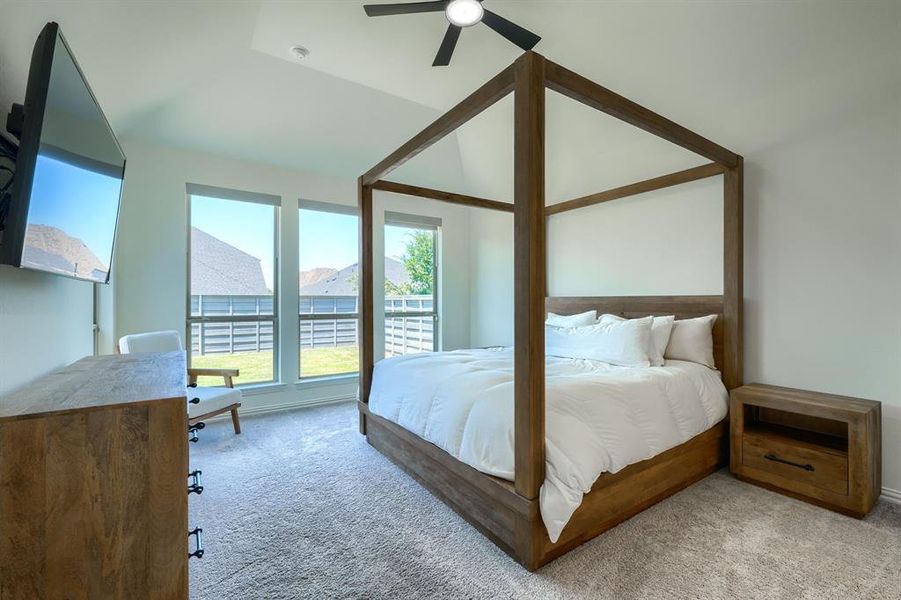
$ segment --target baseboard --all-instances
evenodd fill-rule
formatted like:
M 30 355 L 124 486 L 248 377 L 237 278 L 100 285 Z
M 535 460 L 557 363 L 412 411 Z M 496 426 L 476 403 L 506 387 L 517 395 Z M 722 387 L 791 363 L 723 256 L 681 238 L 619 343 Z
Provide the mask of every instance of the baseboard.
M 888 488 L 882 488 L 881 498 L 893 503 L 901 504 L 901 491 L 895 490 Z
M 261 405 L 254 406 L 245 404 L 238 410 L 241 417 L 259 415 L 290 410 L 326 405 L 335 404 L 343 402 L 356 401 L 356 393 L 352 394 L 345 394 L 312 399 L 299 399 L 286 402 L 276 403 L 268 403 Z M 206 422 L 215 422 L 221 420 L 230 420 L 230 414 L 226 413 L 210 419 Z

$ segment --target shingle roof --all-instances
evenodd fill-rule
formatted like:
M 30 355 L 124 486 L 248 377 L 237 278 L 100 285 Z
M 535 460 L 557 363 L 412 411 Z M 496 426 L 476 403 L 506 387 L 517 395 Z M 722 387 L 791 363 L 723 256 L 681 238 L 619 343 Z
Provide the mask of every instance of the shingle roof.
M 60 273 L 68 275 L 75 275 L 75 265 L 71 262 L 62 256 L 48 252 L 46 250 L 30 245 L 24 245 L 22 261 L 23 265 L 40 268 L 48 271 Z
M 272 292 L 268 289 L 264 278 L 260 260 L 195 227 L 191 227 L 191 295 L 267 295 Z
M 301 288 L 301 295 L 323 295 L 348 296 L 357 294 L 358 264 L 355 263 L 314 283 Z M 409 277 L 403 264 L 395 259 L 386 256 L 385 263 L 385 275 L 388 280 L 398 285 L 409 282 Z

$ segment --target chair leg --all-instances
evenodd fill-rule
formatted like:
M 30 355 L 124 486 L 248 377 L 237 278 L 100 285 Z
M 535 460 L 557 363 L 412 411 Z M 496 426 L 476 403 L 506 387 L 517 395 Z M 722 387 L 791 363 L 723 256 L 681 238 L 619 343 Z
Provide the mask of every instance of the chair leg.
M 235 434 L 241 434 L 241 428 L 239 416 L 238 411 L 238 407 L 231 409 L 231 415 L 233 423 Z

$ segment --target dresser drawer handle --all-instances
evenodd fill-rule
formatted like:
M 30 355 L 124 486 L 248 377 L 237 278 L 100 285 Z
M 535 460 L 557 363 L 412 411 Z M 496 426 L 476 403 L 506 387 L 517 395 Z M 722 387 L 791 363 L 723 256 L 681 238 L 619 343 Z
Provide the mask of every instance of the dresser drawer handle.
M 202 474 L 202 470 L 195 470 L 188 475 L 191 479 L 191 483 L 188 487 L 188 494 L 195 493 L 199 495 L 203 493 L 204 488 L 202 484 L 202 480 L 201 478 Z
M 811 472 L 815 470 L 814 466 L 810 464 L 802 464 L 783 459 L 771 453 L 765 455 L 764 458 L 768 460 L 785 464 L 806 470 Z
M 199 422 L 189 427 L 188 431 L 189 435 L 189 442 L 197 443 L 199 440 L 197 433 L 205 427 L 205 422 Z
M 188 537 L 194 536 L 196 544 L 194 552 L 190 552 L 188 555 L 189 558 L 195 557 L 196 558 L 202 558 L 204 554 L 203 541 L 202 535 L 203 531 L 201 527 L 197 527 L 188 533 Z
M 199 397 L 194 397 L 189 400 L 189 403 L 194 404 L 199 404 L 201 400 Z

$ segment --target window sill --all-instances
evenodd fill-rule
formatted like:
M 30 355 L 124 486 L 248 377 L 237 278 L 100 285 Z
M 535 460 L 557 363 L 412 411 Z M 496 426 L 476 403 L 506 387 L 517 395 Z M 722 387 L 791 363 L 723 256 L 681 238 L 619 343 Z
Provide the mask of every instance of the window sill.
M 252 396 L 266 394 L 283 391 L 287 388 L 286 384 L 277 382 L 268 382 L 270 383 L 252 384 L 237 386 L 244 396 Z
M 359 373 L 349 373 L 347 374 L 333 375 L 303 378 L 294 383 L 294 385 L 297 390 L 312 388 L 339 385 L 356 383 L 359 379 Z

